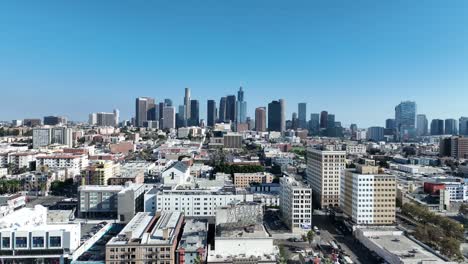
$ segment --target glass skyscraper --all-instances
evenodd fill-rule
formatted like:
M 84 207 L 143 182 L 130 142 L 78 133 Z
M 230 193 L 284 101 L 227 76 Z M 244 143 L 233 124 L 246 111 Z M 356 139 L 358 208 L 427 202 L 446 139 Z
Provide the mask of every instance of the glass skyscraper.
M 398 138 L 401 142 L 403 140 L 407 140 L 415 136 L 416 111 L 416 103 L 412 101 L 404 101 L 395 107 L 395 124 Z

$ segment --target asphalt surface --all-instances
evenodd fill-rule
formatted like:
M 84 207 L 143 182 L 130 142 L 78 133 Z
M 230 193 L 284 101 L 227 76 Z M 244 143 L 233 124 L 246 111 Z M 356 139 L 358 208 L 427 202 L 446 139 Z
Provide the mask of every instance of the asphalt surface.
M 340 224 L 334 222 L 329 216 L 325 215 L 313 215 L 313 219 L 312 222 L 319 230 L 320 235 L 315 239 L 315 242 L 326 245 L 331 241 L 335 241 L 342 251 L 351 258 L 353 262 L 359 264 L 380 263 L 379 260 L 372 256 L 371 252 L 363 246 L 354 238 L 352 234 L 348 233 L 344 228 L 341 228 Z

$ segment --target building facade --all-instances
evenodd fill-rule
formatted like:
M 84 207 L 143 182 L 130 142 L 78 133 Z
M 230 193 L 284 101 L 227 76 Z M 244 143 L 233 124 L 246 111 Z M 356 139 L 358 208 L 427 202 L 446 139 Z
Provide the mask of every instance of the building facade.
M 346 151 L 332 151 L 309 148 L 307 151 L 307 181 L 311 186 L 317 202 L 320 208 L 335 207 L 339 206 L 340 200 L 340 181 L 341 173 L 345 167 L 345 161 Z
M 395 224 L 396 190 L 396 179 L 394 175 L 383 174 L 379 174 L 378 167 L 357 165 L 357 169 L 345 170 L 341 178 L 341 207 L 346 215 L 351 218 L 352 222 L 358 225 L 391 225 Z

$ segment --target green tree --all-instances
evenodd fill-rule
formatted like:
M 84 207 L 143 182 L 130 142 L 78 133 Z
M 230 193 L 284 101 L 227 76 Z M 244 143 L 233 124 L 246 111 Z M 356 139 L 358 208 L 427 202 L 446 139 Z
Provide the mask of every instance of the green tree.
M 307 240 L 309 244 L 310 245 L 311 245 L 314 239 L 315 233 L 313 230 L 309 230 L 307 233 L 306 238 L 307 236 Z

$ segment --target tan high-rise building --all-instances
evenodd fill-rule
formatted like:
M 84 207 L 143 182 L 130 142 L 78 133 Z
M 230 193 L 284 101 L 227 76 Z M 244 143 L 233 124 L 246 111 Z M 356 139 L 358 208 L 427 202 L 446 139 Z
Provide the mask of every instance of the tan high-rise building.
M 255 109 L 255 127 L 256 131 L 261 132 L 267 131 L 266 130 L 266 108 L 264 107 L 259 107 Z
M 464 159 L 468 158 L 468 137 L 455 136 L 457 137 L 451 137 L 451 155 L 453 158 L 460 159 Z
M 340 200 L 340 179 L 341 173 L 345 168 L 345 162 L 346 152 L 344 151 L 325 150 L 309 148 L 307 151 L 307 181 L 312 188 L 313 192 L 314 200 L 318 202 L 320 208 L 335 207 L 339 206 Z
M 380 174 L 378 167 L 374 166 L 370 166 L 358 165 L 356 169 L 345 170 L 341 177 L 341 201 L 340 205 L 346 216 L 350 217 L 355 224 L 362 225 L 389 225 L 395 223 L 396 191 L 396 179 L 394 175 L 384 174 Z

